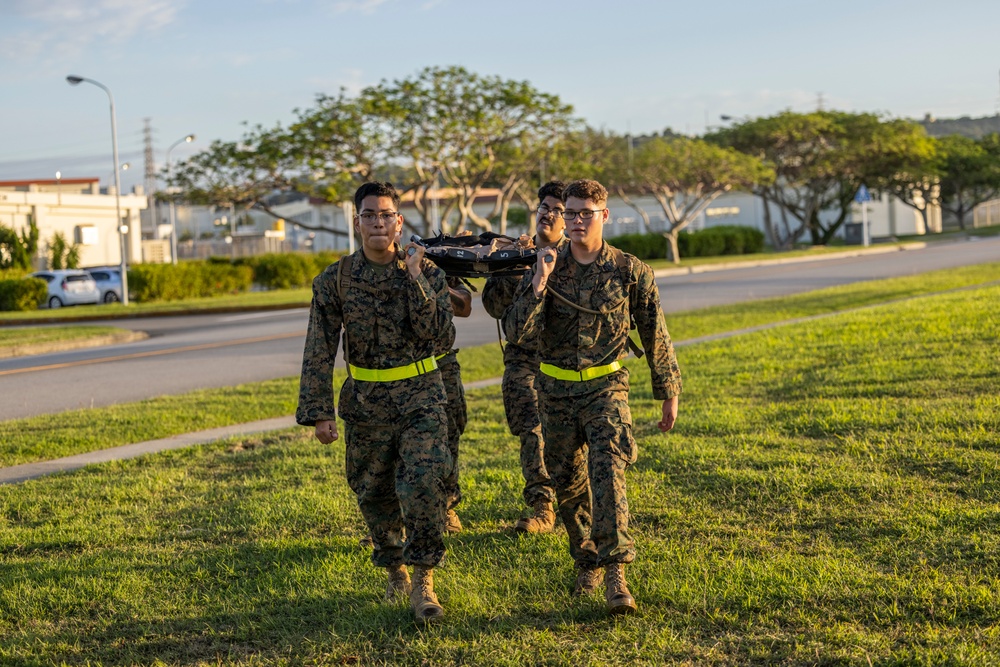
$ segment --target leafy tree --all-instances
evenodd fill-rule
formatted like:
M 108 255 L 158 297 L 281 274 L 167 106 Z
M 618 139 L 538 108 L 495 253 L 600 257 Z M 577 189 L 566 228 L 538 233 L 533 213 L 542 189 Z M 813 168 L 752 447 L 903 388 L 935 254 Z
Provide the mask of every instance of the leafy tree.
M 977 205 L 1000 196 L 1000 134 L 990 134 L 979 141 L 956 135 L 942 137 L 939 141 L 941 153 L 941 187 L 942 207 L 955 215 L 962 230 L 966 230 L 966 217 Z
M 658 202 L 669 225 L 664 235 L 668 240 L 671 257 L 675 263 L 679 263 L 678 234 L 687 227 L 718 197 L 734 188 L 747 189 L 772 182 L 775 175 L 758 158 L 696 139 L 656 137 L 643 142 L 623 165 L 619 151 L 617 177 L 613 187 L 622 199 L 641 214 L 648 227 L 648 215 L 631 199 L 630 195 L 651 195 Z
M 504 196 L 514 191 L 514 186 L 544 149 L 554 135 L 569 125 L 571 108 L 561 103 L 557 96 L 540 92 L 527 82 L 480 76 L 461 67 L 439 68 L 429 67 L 413 78 L 382 84 L 372 93 L 375 107 L 383 109 L 394 125 L 393 132 L 400 154 L 408 160 L 414 176 L 417 208 L 427 221 L 427 201 L 419 194 L 429 190 L 438 178 L 454 191 L 454 206 L 458 216 L 456 232 L 471 224 L 483 229 L 491 229 L 488 216 L 481 216 L 472 207 L 484 188 L 502 178 Z M 502 160 L 506 160 L 506 173 L 498 174 Z M 500 201 L 496 213 L 504 208 Z
M 813 244 L 827 244 L 850 215 L 854 195 L 862 184 L 880 182 L 911 158 L 905 137 L 913 138 L 915 132 L 903 122 L 884 123 L 876 114 L 859 114 L 831 111 L 818 111 L 806 114 L 784 112 L 773 117 L 753 119 L 707 136 L 711 141 L 732 147 L 759 158 L 776 172 L 776 179 L 768 184 L 758 184 L 753 191 L 764 200 L 765 227 L 770 241 L 776 248 L 788 248 L 808 232 Z M 778 206 L 781 221 L 777 224 L 768 203 Z M 833 218 L 825 220 L 819 215 L 826 210 L 834 212 Z
M 268 197 L 279 191 L 290 189 L 298 172 L 288 134 L 279 127 L 269 130 L 257 125 L 238 142 L 214 141 L 207 149 L 196 154 L 184 162 L 174 166 L 168 180 L 170 184 L 179 188 L 185 201 L 189 203 L 244 210 L 256 209 L 281 219 L 267 204 Z
M 74 243 L 70 244 L 61 232 L 55 232 L 52 238 L 49 242 L 49 262 L 50 268 L 57 270 L 62 269 L 74 269 L 79 268 L 80 257 L 79 254 L 79 245 Z
M 0 269 L 18 269 L 27 270 L 31 269 L 32 258 L 37 255 L 39 236 L 39 229 L 33 217 L 29 215 L 28 226 L 18 234 L 15 230 L 0 224 Z

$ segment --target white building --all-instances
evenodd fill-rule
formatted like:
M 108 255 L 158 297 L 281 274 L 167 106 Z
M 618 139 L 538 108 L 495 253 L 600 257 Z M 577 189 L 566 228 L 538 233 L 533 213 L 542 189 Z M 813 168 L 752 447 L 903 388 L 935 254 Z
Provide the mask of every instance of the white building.
M 34 220 L 39 230 L 39 248 L 35 263 L 35 269 L 43 269 L 47 261 L 50 243 L 55 233 L 61 232 L 67 242 L 79 244 L 81 266 L 119 265 L 122 259 L 120 225 L 126 226 L 126 263 L 142 262 L 142 246 L 140 230 L 140 211 L 146 208 L 147 199 L 138 185 L 133 193 L 117 197 L 121 215 L 120 222 L 116 216 L 116 199 L 113 188 L 106 194 L 99 191 L 97 178 L 79 178 L 75 179 L 48 179 L 13 181 L 0 181 L 0 223 L 20 233 L 29 227 L 30 221 Z

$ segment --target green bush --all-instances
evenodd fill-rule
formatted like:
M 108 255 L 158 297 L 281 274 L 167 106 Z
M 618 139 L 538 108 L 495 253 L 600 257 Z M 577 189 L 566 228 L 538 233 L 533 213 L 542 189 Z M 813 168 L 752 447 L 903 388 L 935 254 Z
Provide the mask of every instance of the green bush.
M 736 226 L 717 226 L 694 232 L 681 231 L 678 235 L 678 250 L 681 258 L 749 254 L 763 251 L 765 238 L 764 233 L 752 227 Z M 643 260 L 662 259 L 667 256 L 667 240 L 662 234 L 653 233 L 649 234 L 632 234 L 617 236 L 608 241 L 613 245 Z
M 5 278 L 0 280 L 0 311 L 25 311 L 38 309 L 45 301 L 48 294 L 47 282 L 39 278 Z
M 609 243 L 623 251 L 633 255 L 642 260 L 659 259 L 666 258 L 667 240 L 662 234 L 656 233 L 649 234 L 628 234 L 617 236 L 609 240 Z
M 132 299 L 138 302 L 179 300 L 187 298 L 208 297 L 249 291 L 253 282 L 253 269 L 247 265 L 238 266 L 227 260 L 211 259 L 203 261 L 199 260 L 182 262 L 175 264 L 137 264 L 128 270 L 129 291 Z
M 298 288 L 310 286 L 316 274 L 316 267 L 312 256 L 299 253 L 287 253 L 279 254 L 272 253 L 236 260 L 236 265 L 243 264 L 252 267 L 254 283 L 266 289 L 281 289 Z

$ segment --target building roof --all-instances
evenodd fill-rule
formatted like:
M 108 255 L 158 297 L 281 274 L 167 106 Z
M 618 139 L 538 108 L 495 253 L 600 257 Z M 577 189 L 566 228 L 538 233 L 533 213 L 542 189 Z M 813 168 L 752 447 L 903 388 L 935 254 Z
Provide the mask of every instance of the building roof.
M 87 177 L 85 178 L 44 179 L 13 180 L 11 181 L 0 181 L 0 187 L 20 187 L 34 185 L 77 185 L 82 184 L 97 183 L 101 179 L 94 177 Z

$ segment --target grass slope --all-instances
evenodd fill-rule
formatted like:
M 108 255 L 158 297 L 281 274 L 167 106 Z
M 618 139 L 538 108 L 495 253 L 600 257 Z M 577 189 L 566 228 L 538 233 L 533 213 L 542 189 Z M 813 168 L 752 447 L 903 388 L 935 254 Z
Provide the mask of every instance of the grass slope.
M 521 510 L 517 443 L 504 427 L 498 386 L 470 392 L 470 425 L 462 444 L 463 534 L 448 539 L 448 564 L 436 577 L 448 620 L 426 631 L 413 626 L 407 607 L 382 603 L 383 578 L 356 543 L 365 530 L 343 475 L 343 447 L 320 445 L 301 430 L 181 450 L 0 488 L 0 660 L 13 664 L 452 664 L 988 664 L 1000 662 L 999 530 L 1000 407 L 999 288 L 991 287 L 908 301 L 679 350 L 686 382 L 677 429 L 666 437 L 655 432 L 656 409 L 642 362 L 632 362 L 635 430 L 641 456 L 627 477 L 639 558 L 628 572 L 641 614 L 621 621 L 605 617 L 601 598 L 574 600 L 569 595 L 573 574 L 563 532 L 520 540 L 508 529 Z

